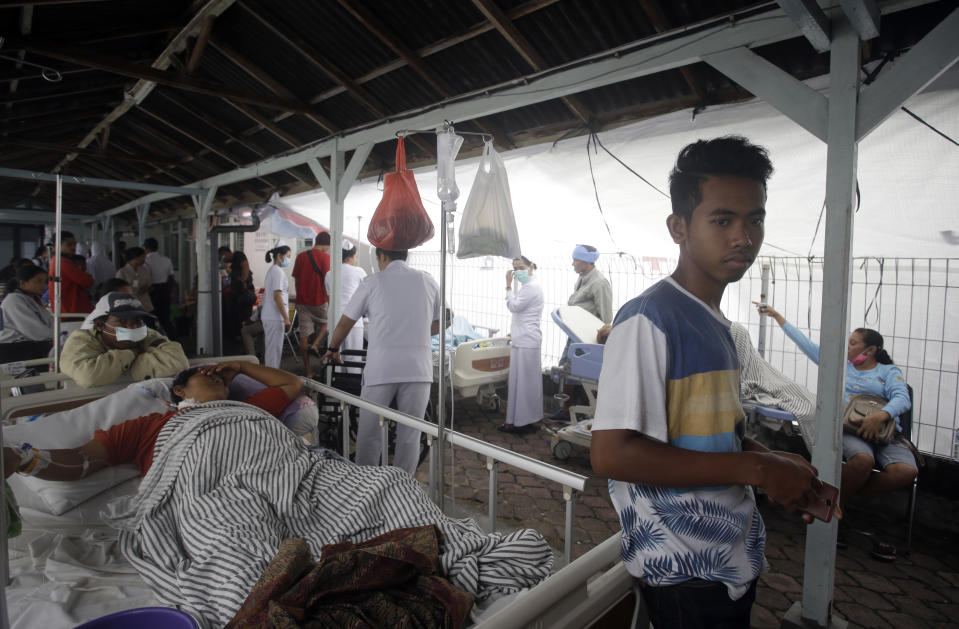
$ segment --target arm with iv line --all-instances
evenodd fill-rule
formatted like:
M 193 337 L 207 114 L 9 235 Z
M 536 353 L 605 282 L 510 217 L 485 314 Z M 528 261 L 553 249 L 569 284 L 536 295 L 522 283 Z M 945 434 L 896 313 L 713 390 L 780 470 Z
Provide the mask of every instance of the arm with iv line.
M 99 441 L 93 439 L 77 448 L 46 450 L 34 448 L 27 443 L 20 447 L 5 446 L 3 450 L 4 464 L 4 479 L 16 472 L 46 480 L 61 481 L 79 480 L 110 465 L 106 447 Z

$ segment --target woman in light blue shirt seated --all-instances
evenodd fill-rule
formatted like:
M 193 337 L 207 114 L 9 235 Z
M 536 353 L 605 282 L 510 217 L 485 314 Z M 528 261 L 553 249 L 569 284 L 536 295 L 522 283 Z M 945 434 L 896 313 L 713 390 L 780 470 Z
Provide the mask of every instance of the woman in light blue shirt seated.
M 845 380 L 845 401 L 858 394 L 872 394 L 880 396 L 888 401 L 881 411 L 863 419 L 862 426 L 856 435 L 843 433 L 843 457 L 846 462 L 842 470 L 841 505 L 843 509 L 848 498 L 860 494 L 888 492 L 910 484 L 918 473 L 916 460 L 901 431 L 899 416 L 911 408 L 911 402 L 903 375 L 883 347 L 883 337 L 875 330 L 860 327 L 851 333 L 848 341 Z M 819 363 L 819 347 L 771 307 L 760 303 L 758 310 L 776 320 L 788 337 L 815 363 Z M 870 442 L 871 438 L 877 435 L 882 425 L 890 418 L 896 419 L 897 435 L 888 445 L 878 445 Z M 871 474 L 877 463 L 882 472 Z

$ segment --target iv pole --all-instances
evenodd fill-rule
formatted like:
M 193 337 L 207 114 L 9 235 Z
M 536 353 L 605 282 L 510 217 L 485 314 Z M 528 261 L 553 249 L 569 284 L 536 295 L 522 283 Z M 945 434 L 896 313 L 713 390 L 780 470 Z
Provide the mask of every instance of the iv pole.
M 438 479 L 435 486 L 431 488 L 434 502 L 441 510 L 445 510 L 445 414 L 445 379 L 447 358 L 446 349 L 447 310 L 446 303 L 446 264 L 452 230 L 453 216 L 456 210 L 456 200 L 459 194 L 455 181 L 455 158 L 463 142 L 463 138 L 454 133 L 453 125 L 448 122 L 442 130 L 437 130 L 437 194 L 441 201 L 440 241 L 441 247 L 440 274 L 440 298 L 441 302 L 439 326 L 439 363 L 437 425 L 436 455 L 432 459 L 434 467 L 430 478 Z

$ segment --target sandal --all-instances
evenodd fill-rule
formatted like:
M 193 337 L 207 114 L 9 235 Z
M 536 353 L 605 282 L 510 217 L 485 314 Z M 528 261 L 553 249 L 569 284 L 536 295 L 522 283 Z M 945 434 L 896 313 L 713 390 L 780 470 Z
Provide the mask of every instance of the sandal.
M 896 549 L 894 545 L 879 542 L 875 542 L 873 549 L 870 554 L 871 557 L 876 560 L 888 563 L 894 562 L 896 558 Z
M 524 434 L 528 432 L 525 426 L 516 426 L 512 424 L 507 424 L 505 423 L 497 427 L 498 431 L 511 434 Z

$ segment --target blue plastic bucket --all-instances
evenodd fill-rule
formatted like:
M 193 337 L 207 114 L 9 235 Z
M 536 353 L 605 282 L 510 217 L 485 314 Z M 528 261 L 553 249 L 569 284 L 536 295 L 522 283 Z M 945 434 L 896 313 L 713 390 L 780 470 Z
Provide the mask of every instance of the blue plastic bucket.
M 172 608 L 160 607 L 147 607 L 126 610 L 107 615 L 90 621 L 78 626 L 74 629 L 198 629 L 198 625 L 190 615 Z

